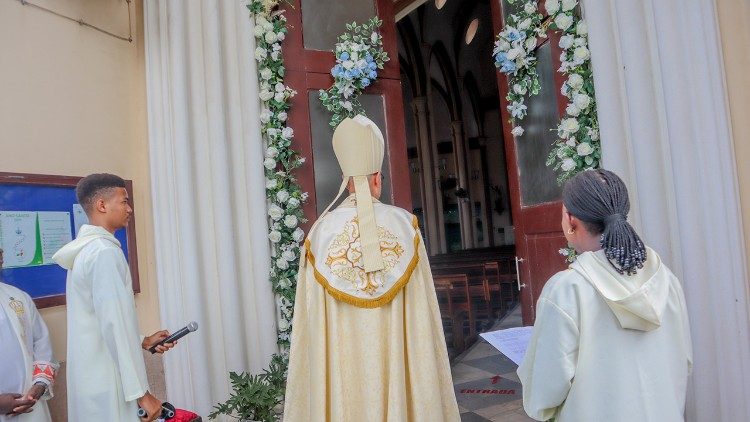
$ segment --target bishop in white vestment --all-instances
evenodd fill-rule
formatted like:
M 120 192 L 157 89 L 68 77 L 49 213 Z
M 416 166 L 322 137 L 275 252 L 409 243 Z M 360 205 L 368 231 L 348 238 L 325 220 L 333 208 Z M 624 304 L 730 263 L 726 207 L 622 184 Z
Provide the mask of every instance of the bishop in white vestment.
M 379 197 L 384 144 L 382 134 L 372 121 L 362 116 L 342 121 L 334 133 L 333 147 L 345 177 L 338 195 L 348 186 L 353 193 L 335 210 L 323 213 L 311 230 L 306 240 L 300 263 L 293 323 L 284 417 L 286 422 L 331 421 L 459 421 L 459 414 L 454 392 L 440 314 L 426 252 L 415 216 L 402 209 L 380 203 L 371 196 Z
M 52 397 L 52 386 L 56 370 L 58 366 L 54 361 L 48 330 L 33 301 L 28 294 L 13 286 L 0 282 L 0 344 L 0 394 L 10 393 L 27 395 L 34 385 L 44 392 L 29 413 L 7 416 L 0 413 L 0 422 L 51 422 L 46 400 Z

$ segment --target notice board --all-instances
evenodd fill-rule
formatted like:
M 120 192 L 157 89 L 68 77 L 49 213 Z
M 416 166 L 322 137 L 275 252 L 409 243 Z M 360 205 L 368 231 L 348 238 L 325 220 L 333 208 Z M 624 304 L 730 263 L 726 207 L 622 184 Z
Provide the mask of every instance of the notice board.
M 89 221 L 76 199 L 75 188 L 81 177 L 0 172 L 0 246 L 4 251 L 4 261 L 2 269 L 2 281 L 19 288 L 30 295 L 38 308 L 55 306 L 65 304 L 66 279 L 67 271 L 50 260 L 51 256 L 64 244 L 75 238 L 79 227 Z M 135 293 L 140 291 L 135 236 L 135 218 L 133 214 L 127 227 L 116 231 L 115 236 L 120 242 L 130 268 Z M 132 181 L 126 179 L 126 187 L 133 207 Z

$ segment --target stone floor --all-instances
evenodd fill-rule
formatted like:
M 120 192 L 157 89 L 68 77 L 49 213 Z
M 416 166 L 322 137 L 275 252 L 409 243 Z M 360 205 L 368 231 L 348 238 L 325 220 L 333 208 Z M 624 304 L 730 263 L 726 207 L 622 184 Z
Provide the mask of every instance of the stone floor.
M 462 422 L 485 422 L 489 421 L 520 422 L 534 421 L 525 414 L 522 405 L 521 385 L 515 372 L 518 367 L 488 343 L 481 338 L 465 352 L 454 360 L 452 370 L 454 385 Z M 490 331 L 506 328 L 521 326 L 521 310 L 519 305 L 504 318 L 495 324 Z

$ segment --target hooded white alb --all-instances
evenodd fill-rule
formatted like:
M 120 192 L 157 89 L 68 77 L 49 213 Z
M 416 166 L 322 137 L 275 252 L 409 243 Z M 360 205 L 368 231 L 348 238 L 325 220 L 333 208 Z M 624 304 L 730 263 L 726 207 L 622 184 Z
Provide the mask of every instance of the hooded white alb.
M 539 421 L 555 417 L 557 422 L 574 421 L 653 421 L 666 422 L 683 420 L 687 380 L 692 363 L 692 357 L 688 319 L 683 292 L 679 282 L 654 251 L 647 248 L 648 258 L 643 269 L 633 276 L 621 275 L 614 270 L 601 250 L 582 254 L 570 268 L 555 275 L 547 282 L 537 303 L 537 314 L 533 336 L 525 357 L 518 371 L 523 387 L 524 408 L 529 415 Z
M 53 256 L 53 260 L 68 270 L 67 282 L 68 328 L 67 373 L 68 421 L 137 421 L 137 399 L 144 395 L 148 386 L 138 327 L 130 272 L 119 242 L 111 233 L 99 226 L 83 225 L 76 239 L 64 246 Z

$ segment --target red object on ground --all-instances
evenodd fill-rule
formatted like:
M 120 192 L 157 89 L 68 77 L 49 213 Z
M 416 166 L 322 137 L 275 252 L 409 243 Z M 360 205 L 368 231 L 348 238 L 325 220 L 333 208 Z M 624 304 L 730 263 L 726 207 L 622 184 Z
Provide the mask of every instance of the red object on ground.
M 199 415 L 189 411 L 182 409 L 175 409 L 175 416 L 168 421 L 175 422 L 190 422 L 195 421 L 200 419 Z

